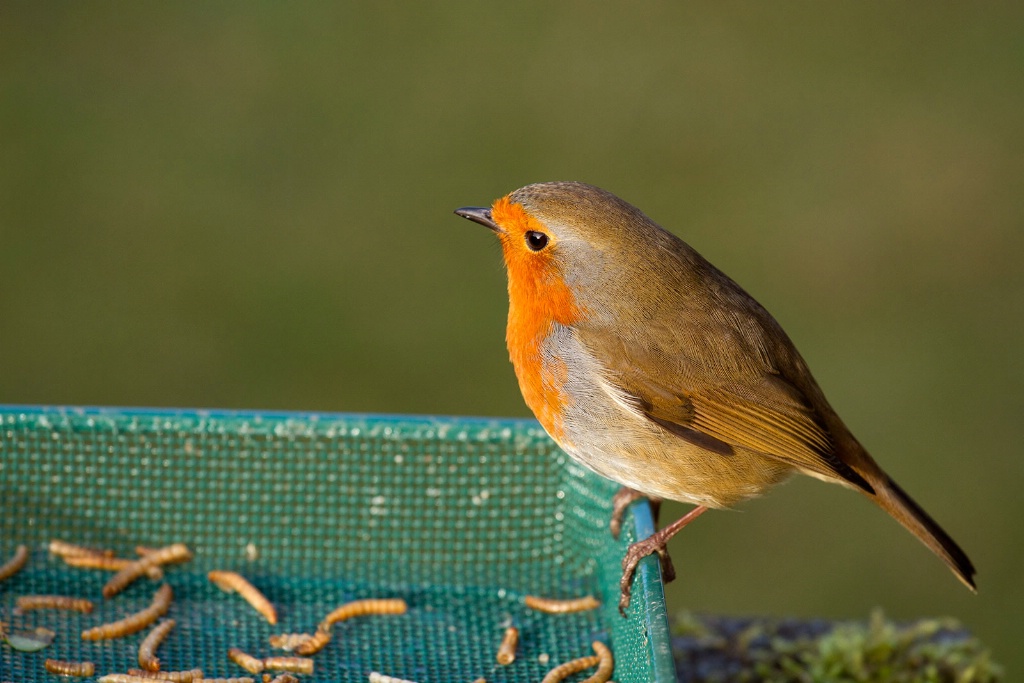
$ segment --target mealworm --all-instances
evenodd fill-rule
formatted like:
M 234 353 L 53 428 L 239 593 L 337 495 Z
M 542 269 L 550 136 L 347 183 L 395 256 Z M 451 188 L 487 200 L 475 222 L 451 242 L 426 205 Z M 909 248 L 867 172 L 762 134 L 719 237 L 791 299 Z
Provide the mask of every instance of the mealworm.
M 0 566 L 0 581 L 6 580 L 20 571 L 28 561 L 29 555 L 28 549 L 26 545 L 19 545 L 13 557 L 7 562 Z
M 95 672 L 95 666 L 93 662 L 86 661 L 80 662 L 75 662 L 50 659 L 46 659 L 44 663 L 45 668 L 48 672 L 65 676 L 86 677 L 93 676 Z
M 66 556 L 61 557 L 66 564 L 75 567 L 97 569 L 116 572 L 124 569 L 136 561 L 134 560 L 106 555 L 90 554 Z M 154 580 L 159 580 L 163 578 L 163 572 L 159 566 L 154 565 L 147 568 L 146 573 L 148 577 Z
M 173 596 L 173 592 L 169 584 L 163 584 L 155 594 L 150 607 L 133 614 L 121 620 L 96 627 L 82 632 L 81 637 L 85 640 L 96 640 L 116 638 L 131 634 L 143 629 L 167 613 Z
M 549 671 L 542 680 L 542 683 L 558 683 L 571 675 L 589 668 L 596 666 L 600 663 L 600 657 L 596 656 L 588 656 L 569 661 L 559 665 Z
M 205 678 L 201 679 L 201 683 L 255 683 L 254 679 L 250 677 L 232 677 L 230 678 Z
M 611 650 L 603 643 L 599 641 L 593 641 L 592 647 L 599 659 L 598 669 L 592 676 L 584 680 L 582 683 L 606 683 L 611 677 L 614 667 L 614 661 Z
M 487 683 L 486 679 L 481 677 L 473 681 L 473 683 Z
M 299 679 L 292 675 L 287 673 L 283 673 L 276 677 L 271 680 L 270 683 L 299 683 Z
M 168 681 L 172 683 L 191 683 L 194 681 L 201 681 L 203 678 L 203 672 L 200 668 L 187 671 L 167 672 L 161 671 L 153 672 L 137 669 L 128 669 L 129 675 L 138 677 L 149 682 L 155 680 Z
M 192 553 L 184 544 L 178 543 L 160 549 L 132 562 L 119 571 L 107 582 L 102 591 L 105 598 L 109 598 L 120 592 L 154 566 L 167 564 L 184 562 L 192 559 Z
M 115 557 L 112 550 L 100 550 L 84 547 L 58 540 L 52 540 L 49 545 L 49 551 L 53 554 L 60 556 L 65 563 L 71 566 L 116 571 L 120 570 L 135 560 Z M 158 567 L 153 567 L 146 573 L 155 580 L 162 579 L 162 573 Z
M 82 554 L 78 555 L 72 555 L 62 556 L 63 561 L 68 565 L 81 568 L 91 568 L 109 571 L 118 571 L 123 569 L 134 562 L 134 560 L 105 555 L 91 554 Z
M 320 629 L 328 629 L 334 623 L 358 616 L 392 614 L 404 614 L 407 610 L 407 603 L 402 599 L 366 599 L 354 601 L 341 605 L 326 616 L 320 625 Z
M 192 683 L 201 681 L 207 683 L 210 679 L 203 678 L 203 671 L 199 669 L 175 672 L 150 672 L 137 669 L 130 669 L 127 674 L 116 673 L 107 675 L 98 679 L 98 683 L 152 683 L 156 681 L 163 681 L 173 683 Z
M 281 649 L 288 651 L 292 651 L 302 644 L 314 637 L 312 634 L 302 633 L 295 633 L 291 634 L 276 634 L 269 637 L 269 643 L 272 648 Z
M 535 610 L 547 613 L 569 613 L 594 609 L 600 606 L 600 602 L 591 595 L 580 598 L 568 600 L 558 600 L 529 595 L 524 598 L 526 606 Z
M 156 672 L 160 671 L 160 660 L 156 655 L 156 650 L 174 627 L 177 622 L 173 619 L 169 619 L 162 622 L 152 629 L 139 646 L 138 657 L 139 665 L 144 669 L 150 672 Z
M 406 679 L 402 679 L 378 673 L 379 672 L 371 672 L 369 675 L 369 683 L 415 683 L 414 681 L 410 681 Z
M 514 662 L 516 655 L 516 649 L 518 642 L 519 633 L 517 628 L 513 627 L 507 627 L 496 656 L 497 663 L 501 665 L 508 665 Z
M 318 628 L 316 633 L 297 645 L 293 649 L 296 654 L 306 656 L 318 653 L 321 650 L 330 642 L 331 638 L 330 630 Z
M 233 662 L 251 673 L 259 673 L 263 671 L 264 667 L 264 661 L 246 653 L 238 648 L 230 648 L 228 652 L 228 657 Z
M 262 661 L 266 669 L 306 674 L 313 674 L 314 664 L 313 659 L 299 657 L 268 657 Z
M 58 556 L 65 557 L 89 555 L 98 556 L 114 556 L 113 550 L 99 550 L 81 546 L 55 539 L 50 541 L 48 548 L 50 553 Z
M 210 571 L 207 578 L 220 589 L 230 592 L 236 592 L 244 599 L 271 624 L 277 624 L 277 617 L 275 608 L 265 596 L 247 580 L 238 573 L 229 571 Z
M 76 611 L 87 614 L 92 612 L 94 606 L 92 602 L 86 599 L 55 595 L 30 595 L 18 597 L 16 601 L 16 613 L 38 609 L 52 609 Z

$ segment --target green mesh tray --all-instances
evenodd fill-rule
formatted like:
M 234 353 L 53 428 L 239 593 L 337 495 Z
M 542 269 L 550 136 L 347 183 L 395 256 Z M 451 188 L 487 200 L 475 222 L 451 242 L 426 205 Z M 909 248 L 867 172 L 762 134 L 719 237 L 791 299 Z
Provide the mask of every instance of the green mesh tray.
M 45 658 L 94 661 L 99 675 L 134 668 L 143 632 L 117 641 L 82 642 L 82 628 L 116 619 L 147 606 L 157 584 L 144 578 L 110 601 L 101 599 L 104 572 L 69 568 L 45 551 L 50 538 L 109 548 L 130 557 L 135 546 L 185 542 L 196 552 L 192 563 L 167 568 L 166 578 L 176 593 L 170 614 L 179 624 L 159 651 L 165 671 L 201 667 L 208 676 L 247 675 L 225 657 L 230 646 L 261 656 L 285 653 L 271 650 L 266 639 L 273 633 L 310 631 L 328 610 L 351 599 L 402 596 L 411 607 L 406 615 L 366 617 L 336 625 L 332 642 L 317 656 L 313 681 L 366 681 L 371 670 L 423 683 L 456 683 L 484 677 L 491 683 L 537 682 L 554 664 L 591 653 L 590 642 L 599 638 L 613 647 L 618 682 L 674 681 L 663 592 L 656 560 L 641 562 L 628 620 L 617 614 L 619 567 L 626 545 L 653 530 L 648 506 L 634 504 L 617 543 L 607 530 L 614 485 L 575 464 L 531 421 L 324 414 L 284 414 L 0 406 L 0 563 L 22 542 L 33 550 L 28 568 L 0 585 L 0 618 L 21 629 L 45 626 L 59 633 L 53 645 L 38 653 L 22 653 L 0 643 L 0 681 L 55 681 L 43 668 Z M 204 574 L 214 568 L 240 571 L 264 592 L 279 609 L 279 625 L 270 626 L 237 596 L 224 594 L 207 582 Z M 15 597 L 31 593 L 69 594 L 97 601 L 93 615 L 48 611 L 12 615 Z M 574 597 L 595 593 L 604 603 L 599 610 L 567 615 L 543 615 L 524 608 L 524 594 Z M 508 624 L 522 632 L 516 662 L 498 667 L 494 654 Z

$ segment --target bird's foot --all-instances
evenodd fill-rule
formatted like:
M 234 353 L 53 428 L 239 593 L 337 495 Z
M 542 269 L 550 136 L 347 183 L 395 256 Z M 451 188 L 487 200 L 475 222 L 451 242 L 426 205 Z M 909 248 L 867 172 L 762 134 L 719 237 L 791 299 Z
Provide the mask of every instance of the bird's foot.
M 622 518 L 628 506 L 637 500 L 647 498 L 652 506 L 652 513 L 656 527 L 660 510 L 661 498 L 648 496 L 634 489 L 624 486 L 619 489 L 614 496 L 612 502 L 613 507 L 609 526 L 613 537 L 617 540 L 621 532 Z
M 658 553 L 661 568 L 663 581 L 667 583 L 675 579 L 675 572 L 673 564 L 664 542 L 659 543 L 655 534 L 648 538 L 630 545 L 622 561 L 622 576 L 620 580 L 620 593 L 619 610 L 623 617 L 627 616 L 625 610 L 629 606 L 631 598 L 631 587 L 639 561 L 650 554 Z
M 668 526 L 645 539 L 631 544 L 627 550 L 622 562 L 622 576 L 620 580 L 620 593 L 619 610 L 624 618 L 631 599 L 631 587 L 639 561 L 652 553 L 658 553 L 662 571 L 663 581 L 667 583 L 675 579 L 675 570 L 667 551 L 667 544 L 670 538 L 701 514 L 708 509 L 704 506 L 698 506 Z

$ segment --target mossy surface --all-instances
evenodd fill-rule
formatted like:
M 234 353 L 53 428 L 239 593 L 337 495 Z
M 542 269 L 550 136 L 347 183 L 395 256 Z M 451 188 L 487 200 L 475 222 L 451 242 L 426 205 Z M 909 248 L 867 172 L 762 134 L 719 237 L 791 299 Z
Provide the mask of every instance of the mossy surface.
M 896 623 L 886 620 L 881 610 L 876 610 L 867 621 L 839 622 L 810 619 L 732 618 L 697 615 L 687 612 L 678 615 L 673 625 L 673 647 L 679 681 L 687 683 L 744 683 L 749 682 L 792 683 L 856 683 L 882 681 L 889 683 L 989 683 L 1002 680 L 1002 668 L 991 660 L 988 650 L 956 621 L 948 618 L 926 619 L 909 623 Z

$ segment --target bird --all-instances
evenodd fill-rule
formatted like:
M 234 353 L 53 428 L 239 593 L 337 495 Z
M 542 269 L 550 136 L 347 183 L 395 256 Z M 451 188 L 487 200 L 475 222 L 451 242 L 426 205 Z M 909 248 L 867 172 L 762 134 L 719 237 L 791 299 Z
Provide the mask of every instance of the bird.
M 621 486 L 612 501 L 611 533 L 618 537 L 623 512 L 632 501 L 647 497 L 656 508 L 665 499 L 695 505 L 687 514 L 629 546 L 622 561 L 619 608 L 625 617 L 636 567 L 642 557 L 658 554 L 665 582 L 675 577 L 666 546 L 669 539 L 708 509 L 727 509 L 761 494 L 797 472 L 855 490 L 884 510 L 934 552 L 971 591 L 976 591 L 975 568 L 964 551 L 873 459 L 834 411 L 794 344 L 769 312 L 742 288 L 687 243 L 611 192 L 580 182 L 544 182 L 524 186 L 483 207 L 456 208 L 455 214 L 489 228 L 498 237 L 507 274 L 509 306 L 505 341 L 523 398 L 549 436 L 573 459 Z

